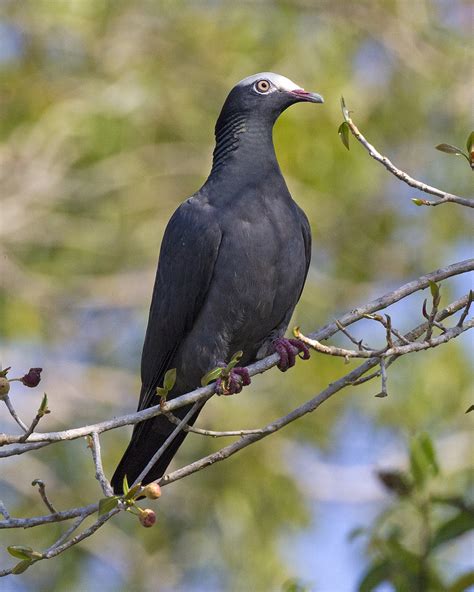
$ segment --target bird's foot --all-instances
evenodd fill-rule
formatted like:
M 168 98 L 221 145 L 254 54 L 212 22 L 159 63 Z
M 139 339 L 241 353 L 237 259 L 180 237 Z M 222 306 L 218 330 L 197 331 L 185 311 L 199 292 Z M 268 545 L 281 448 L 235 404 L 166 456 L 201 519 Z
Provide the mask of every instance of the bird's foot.
M 310 353 L 308 347 L 301 340 L 297 339 L 277 338 L 279 339 L 274 340 L 273 345 L 275 352 L 279 354 L 280 358 L 277 367 L 283 372 L 284 372 L 295 365 L 296 356 L 299 356 L 301 359 L 306 360 L 310 358 Z
M 244 367 L 238 367 L 237 365 L 243 355 L 243 351 L 237 351 L 232 357 L 228 364 L 224 362 L 220 362 L 218 366 L 209 371 L 201 380 L 201 385 L 206 386 L 211 382 L 215 381 L 215 385 L 214 392 L 219 395 L 230 395 L 240 393 L 244 386 L 248 386 L 251 382 L 250 375 L 248 369 Z
M 224 370 L 216 381 L 215 391 L 217 395 L 231 395 L 240 393 L 243 387 L 250 385 L 251 381 L 247 368 L 243 367 L 235 367 L 229 370 Z

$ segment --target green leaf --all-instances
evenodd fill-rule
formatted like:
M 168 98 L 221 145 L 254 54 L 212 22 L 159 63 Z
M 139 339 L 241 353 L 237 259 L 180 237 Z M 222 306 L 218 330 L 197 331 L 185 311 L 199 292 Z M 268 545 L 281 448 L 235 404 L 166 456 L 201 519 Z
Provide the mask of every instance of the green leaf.
M 426 464 L 417 444 L 412 443 L 410 450 L 410 471 L 415 483 L 419 487 L 423 485 L 426 479 Z
M 34 562 L 32 559 L 27 559 L 18 563 L 12 570 L 12 574 L 17 575 L 21 574 L 27 570 Z
M 410 446 L 410 468 L 412 476 L 416 484 L 421 488 L 430 475 L 436 475 L 439 470 L 433 446 L 427 434 L 421 434 L 412 439 Z
M 466 142 L 466 147 L 469 155 L 473 151 L 474 145 L 474 131 L 472 131 L 469 135 Z
M 349 112 L 346 106 L 344 97 L 342 95 L 341 97 L 341 102 L 340 100 L 341 106 L 341 110 L 345 119 L 347 119 L 349 116 Z
M 386 559 L 373 564 L 368 568 L 358 586 L 358 592 L 372 592 L 378 585 L 387 580 L 390 576 L 390 564 Z
M 343 144 L 348 150 L 350 149 L 349 144 L 349 126 L 347 122 L 343 122 L 339 127 L 338 129 L 338 133 L 341 140 Z
M 44 393 L 42 401 L 40 406 L 38 410 L 38 415 L 43 416 L 46 414 L 50 413 L 50 411 L 48 408 L 48 398 L 46 393 Z
M 435 532 L 431 542 L 431 548 L 433 549 L 454 539 L 457 538 L 467 532 L 474 529 L 474 512 L 461 511 L 452 518 L 441 525 Z
M 99 516 L 106 514 L 115 508 L 118 504 L 119 499 L 118 496 L 112 496 L 110 497 L 102 498 L 99 502 L 99 507 L 98 512 Z
M 163 386 L 168 392 L 171 391 L 174 386 L 176 381 L 176 377 L 177 373 L 176 368 L 173 368 L 168 370 L 165 374 L 164 379 Z
M 214 381 L 221 376 L 223 370 L 224 369 L 220 367 L 216 367 L 203 376 L 201 380 L 201 386 L 206 386 L 210 383 Z
M 419 198 L 412 198 L 412 201 L 415 205 L 420 206 L 426 205 L 427 201 Z
M 448 587 L 447 592 L 463 592 L 469 589 L 474 586 L 474 571 L 471 571 L 464 574 L 459 577 Z
M 123 478 L 123 493 L 126 495 L 128 492 L 130 488 L 129 487 L 127 475 L 125 474 Z
M 433 474 L 436 475 L 439 473 L 439 465 L 437 460 L 436 453 L 434 448 L 433 443 L 430 437 L 427 433 L 421 433 L 419 437 L 419 443 L 422 450 L 425 456 L 431 467 Z M 438 289 L 437 297 L 439 297 L 439 288 L 435 283 L 436 289 Z M 434 298 L 436 296 L 433 294 Z
M 238 363 L 241 359 L 243 355 L 243 352 L 244 351 L 240 350 L 235 353 L 234 354 L 231 359 L 227 365 L 226 370 L 228 372 L 234 368 Z
M 429 279 L 429 284 L 432 297 L 435 299 L 439 298 L 439 286 L 434 282 L 430 280 Z
M 388 555 L 395 564 L 395 562 L 399 565 L 403 565 L 404 569 L 404 575 L 408 577 L 416 576 L 420 573 L 421 557 L 405 548 L 397 538 L 402 534 L 399 532 L 395 532 L 386 542 L 389 551 Z
M 138 483 L 129 489 L 129 490 L 126 494 L 124 499 L 126 500 L 130 500 L 133 499 L 136 494 L 141 488 L 141 483 Z
M 471 160 L 469 155 L 467 154 L 461 149 L 455 146 L 448 144 L 444 144 L 444 143 L 437 146 L 436 145 L 436 149 L 443 152 L 456 155 L 462 156 L 471 164 Z
M 161 398 L 162 398 L 166 399 L 168 394 L 168 390 L 162 387 L 157 387 L 156 390 L 157 395 Z
M 8 552 L 15 558 L 24 559 L 31 559 L 31 557 L 34 552 L 32 548 L 28 546 L 12 545 L 7 547 Z
M 459 148 L 449 144 L 444 143 L 437 145 L 435 148 L 440 151 L 446 153 L 465 156 L 464 152 Z

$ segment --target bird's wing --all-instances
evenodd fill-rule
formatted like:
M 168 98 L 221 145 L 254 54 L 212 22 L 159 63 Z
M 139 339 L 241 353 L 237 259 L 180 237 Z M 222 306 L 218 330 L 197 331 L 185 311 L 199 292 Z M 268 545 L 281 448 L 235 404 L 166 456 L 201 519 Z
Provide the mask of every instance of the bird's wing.
M 222 236 L 218 225 L 212 220 L 208 206 L 202 205 L 196 199 L 191 199 L 181 205 L 171 218 L 163 237 L 143 351 L 141 368 L 142 386 L 138 410 L 157 404 L 156 387 L 162 385 L 163 378 L 173 356 L 182 340 L 191 329 L 203 304 L 211 282 Z
M 298 297 L 298 301 L 301 296 L 306 280 L 309 269 L 311 258 L 312 237 L 310 225 L 306 215 L 302 209 L 298 207 L 300 214 L 302 226 L 302 232 L 304 244 L 305 252 L 306 264 L 305 273 L 300 293 Z

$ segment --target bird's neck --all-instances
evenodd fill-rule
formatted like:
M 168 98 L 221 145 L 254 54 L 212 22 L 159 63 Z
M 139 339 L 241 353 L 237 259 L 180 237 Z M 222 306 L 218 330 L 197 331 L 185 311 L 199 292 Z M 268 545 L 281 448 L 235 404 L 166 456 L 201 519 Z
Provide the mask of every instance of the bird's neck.
M 254 120 L 243 114 L 237 113 L 231 116 L 227 116 L 223 122 L 218 120 L 215 132 L 216 144 L 213 155 L 213 164 L 209 179 L 216 180 L 228 174 L 235 174 L 237 170 L 248 178 L 259 175 L 265 175 L 270 172 L 280 172 L 274 148 L 272 134 L 273 122 Z

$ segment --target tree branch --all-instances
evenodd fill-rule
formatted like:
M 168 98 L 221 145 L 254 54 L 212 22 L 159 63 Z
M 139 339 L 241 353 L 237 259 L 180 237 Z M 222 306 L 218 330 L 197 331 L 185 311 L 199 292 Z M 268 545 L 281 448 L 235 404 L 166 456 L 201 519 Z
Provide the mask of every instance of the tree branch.
M 32 433 L 25 445 L 34 442 L 50 443 L 75 439 L 89 435 L 93 432 L 100 433 L 128 425 L 133 425 L 161 414 L 200 401 L 202 402 L 214 394 L 214 386 L 211 384 L 205 387 L 201 387 L 191 392 L 166 402 L 163 406 L 157 405 L 141 411 L 98 423 L 72 429 L 55 432 L 43 433 Z M 366 315 L 385 308 L 414 293 L 429 287 L 431 282 L 439 282 L 451 277 L 474 270 L 474 259 L 469 259 L 434 271 L 402 286 L 367 304 L 360 307 L 341 317 L 338 322 L 346 327 L 361 319 Z M 273 354 L 247 367 L 251 376 L 265 372 L 277 364 L 279 358 L 277 354 Z M 312 339 L 325 340 L 339 331 L 338 323 L 334 322 L 307 336 Z M 21 436 L 0 434 L 0 446 L 21 443 Z M 21 453 L 17 447 L 15 454 Z
M 371 144 L 366 139 L 355 124 L 350 116 L 350 111 L 347 109 L 343 97 L 341 100 L 341 107 L 344 119 L 348 126 L 352 134 L 362 145 L 368 152 L 370 156 L 380 163 L 390 172 L 395 176 L 410 186 L 439 198 L 437 201 L 419 200 L 419 205 L 437 206 L 443 203 L 454 203 L 472 208 L 474 207 L 474 200 L 470 198 L 465 198 L 446 192 L 415 179 L 394 165 L 391 160 L 384 156 Z
M 320 353 L 327 354 L 333 356 L 347 358 L 388 358 L 392 356 L 401 356 L 410 353 L 417 352 L 436 347 L 452 339 L 457 337 L 474 326 L 474 319 L 472 319 L 462 326 L 456 326 L 446 331 L 438 337 L 428 339 L 423 342 L 413 342 L 408 344 L 386 348 L 381 350 L 349 350 L 333 346 L 328 346 L 321 343 L 317 340 L 307 337 L 300 332 L 298 328 L 295 331 L 295 336 L 302 341 Z
M 217 462 L 224 460 L 244 448 L 283 428 L 290 423 L 313 411 L 335 394 L 346 387 L 355 385 L 361 377 L 380 362 L 379 357 L 373 357 L 333 383 L 310 400 L 303 404 L 286 415 L 266 425 L 257 433 L 244 436 L 239 440 L 219 450 L 184 467 L 163 476 L 157 483 L 163 486 L 183 478 Z M 443 343 L 458 336 L 460 332 L 455 331 L 451 336 L 442 335 L 439 337 L 444 339 Z M 399 353 L 393 361 L 414 350 L 407 350 L 403 353 Z M 403 336 L 409 340 L 411 331 Z M 370 379 L 376 378 L 377 374 L 370 375 Z
M 216 432 L 190 427 L 188 422 L 194 411 L 215 393 L 212 384 L 146 410 L 104 422 L 69 430 L 41 434 L 32 431 L 25 443 L 25 434 L 17 436 L 1 435 L 1 444 L 16 444 L 6 450 L 1 456 L 13 455 L 39 448 L 54 442 L 90 436 L 90 445 L 98 480 L 106 497 L 111 497 L 113 493 L 102 467 L 99 434 L 110 429 L 137 423 L 161 413 L 168 416 L 176 424 L 176 428 L 165 443 L 156 453 L 137 480 L 139 482 L 158 459 L 175 436 L 182 430 L 193 431 L 204 435 L 219 436 L 239 436 L 240 439 L 217 451 L 161 478 L 159 484 L 166 485 L 231 456 L 236 452 L 262 439 L 317 408 L 325 401 L 344 388 L 368 381 L 382 374 L 382 392 L 377 396 L 385 396 L 387 392 L 387 367 L 401 356 L 437 346 L 455 338 L 473 326 L 474 320 L 465 322 L 472 299 L 472 293 L 454 302 L 439 312 L 437 308 L 439 301 L 435 303 L 427 321 L 402 336 L 393 328 L 390 317 L 383 318 L 376 315 L 369 317 L 383 324 L 386 330 L 387 347 L 382 350 L 369 350 L 351 336 L 346 327 L 422 289 L 448 278 L 474 269 L 474 260 L 470 259 L 438 270 L 411 282 L 345 315 L 341 318 L 308 336 L 307 340 L 316 342 L 333 355 L 336 350 L 345 357 L 368 358 L 364 363 L 330 385 L 313 398 L 284 416 L 257 430 L 235 430 L 227 432 Z M 51 514 L 29 518 L 12 518 L 1 503 L 0 512 L 6 518 L 0 521 L 0 528 L 27 528 L 71 519 L 75 522 L 43 553 L 36 552 L 27 565 L 58 555 L 91 535 L 116 513 L 128 507 L 118 499 L 117 507 L 97 519 L 89 528 L 73 536 L 85 519 L 98 510 L 100 504 L 94 504 L 61 512 L 57 512 L 46 497 L 43 483 L 37 479 L 33 484 L 39 484 L 42 496 Z M 427 328 L 440 325 L 441 321 L 462 309 L 462 313 L 457 326 L 445 330 L 441 335 L 427 339 Z M 357 351 L 320 345 L 320 340 L 326 339 L 340 331 L 358 347 Z M 277 363 L 279 357 L 274 354 L 248 367 L 251 376 L 264 372 Z M 181 421 L 171 412 L 185 405 L 193 405 Z M 0 576 L 16 572 L 14 567 L 0 572 Z M 364 376 L 376 365 L 380 365 L 380 371 Z M 414 341 L 426 332 L 424 342 Z

